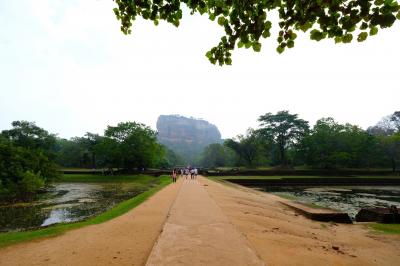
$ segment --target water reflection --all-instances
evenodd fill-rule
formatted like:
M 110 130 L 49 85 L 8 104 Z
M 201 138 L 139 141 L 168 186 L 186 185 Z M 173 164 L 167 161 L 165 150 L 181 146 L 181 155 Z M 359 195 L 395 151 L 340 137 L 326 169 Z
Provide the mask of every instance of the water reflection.
M 17 204 L 9 206 L 0 206 L 0 232 L 23 230 L 41 227 L 51 225 L 57 223 L 81 221 L 89 217 L 97 215 L 111 208 L 122 201 L 131 198 L 144 191 L 144 187 L 140 187 L 127 183 L 88 184 L 82 183 L 59 183 L 50 188 L 41 198 L 35 202 L 27 204 Z
M 283 197 L 296 199 L 294 200 L 307 204 L 312 203 L 324 207 L 339 210 L 348 213 L 352 219 L 354 219 L 359 210 L 363 208 L 384 207 L 390 207 L 391 205 L 395 205 L 400 209 L 400 186 L 395 186 L 389 187 L 385 186 L 379 187 L 305 187 L 298 186 L 294 187 L 259 187 L 257 188 Z

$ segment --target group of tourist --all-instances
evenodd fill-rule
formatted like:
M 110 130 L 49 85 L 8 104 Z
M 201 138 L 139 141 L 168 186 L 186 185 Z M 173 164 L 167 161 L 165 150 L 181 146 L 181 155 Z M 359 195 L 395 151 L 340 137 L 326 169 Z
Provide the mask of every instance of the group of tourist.
M 186 176 L 185 177 L 187 180 L 190 174 L 192 180 L 196 179 L 198 174 L 198 170 L 197 168 L 193 168 L 189 166 L 189 167 L 177 169 L 175 167 L 172 172 L 172 178 L 173 182 L 176 182 L 177 178 L 178 172 L 180 173 L 180 177 Z

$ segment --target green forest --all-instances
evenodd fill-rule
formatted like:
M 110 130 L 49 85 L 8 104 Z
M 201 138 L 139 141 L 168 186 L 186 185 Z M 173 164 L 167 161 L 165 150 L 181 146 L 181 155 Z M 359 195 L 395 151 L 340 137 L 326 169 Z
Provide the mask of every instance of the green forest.
M 393 172 L 399 169 L 400 157 L 400 112 L 396 112 L 384 118 L 375 125 L 365 130 L 356 125 L 338 123 L 332 118 L 320 118 L 313 127 L 309 127 L 309 122 L 299 118 L 297 114 L 291 114 L 287 111 L 281 111 L 274 114 L 268 113 L 259 117 L 258 121 L 260 126 L 258 129 L 249 129 L 244 135 L 240 135 L 235 138 L 225 140 L 223 145 L 217 144 L 212 144 L 205 148 L 202 155 L 201 164 L 207 167 L 226 167 L 245 166 L 250 168 L 271 166 L 287 168 L 302 167 L 313 169 L 369 168 L 390 168 Z
M 211 144 L 204 149 L 196 161 L 191 163 L 204 168 L 231 167 L 244 167 L 251 168 L 264 167 L 287 168 L 301 167 L 312 169 L 331 169 L 356 168 L 360 169 L 383 168 L 390 169 L 394 172 L 398 170 L 400 159 L 400 112 L 396 112 L 384 118 L 375 125 L 365 130 L 355 125 L 338 123 L 332 118 L 320 118 L 312 128 L 308 122 L 287 111 L 280 111 L 275 114 L 267 113 L 258 118 L 259 129 L 250 129 L 244 134 L 231 139 L 226 139 L 223 144 Z M 11 129 L 2 131 L 0 135 L 0 201 L 32 200 L 40 189 L 60 177 L 60 169 L 69 168 L 105 169 L 107 174 L 111 174 L 116 169 L 131 172 L 152 168 L 160 168 L 165 169 L 175 167 L 184 163 L 181 156 L 157 141 L 157 132 L 144 124 L 133 122 L 122 122 L 115 126 L 108 126 L 102 135 L 87 132 L 84 136 L 67 139 L 60 138 L 31 122 L 25 121 L 13 121 Z

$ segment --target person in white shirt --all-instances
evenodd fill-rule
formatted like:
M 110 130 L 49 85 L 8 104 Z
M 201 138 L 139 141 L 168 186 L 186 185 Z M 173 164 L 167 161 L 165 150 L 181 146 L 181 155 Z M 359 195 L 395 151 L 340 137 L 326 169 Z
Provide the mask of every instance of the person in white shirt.
M 189 171 L 188 167 L 187 169 L 186 167 L 185 172 L 186 179 L 188 179 Z

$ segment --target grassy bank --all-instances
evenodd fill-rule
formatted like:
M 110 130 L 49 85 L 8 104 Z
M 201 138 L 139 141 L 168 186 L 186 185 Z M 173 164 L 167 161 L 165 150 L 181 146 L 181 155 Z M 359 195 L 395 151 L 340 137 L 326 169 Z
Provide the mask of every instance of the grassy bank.
M 389 234 L 400 234 L 400 224 L 377 224 L 379 223 L 370 225 L 370 227 L 378 231 L 383 232 Z
M 103 183 L 126 182 L 132 182 L 140 184 L 147 184 L 152 182 L 158 180 L 157 178 L 146 175 L 121 175 L 109 176 L 111 175 L 104 176 L 100 174 L 96 175 L 92 174 L 63 174 L 60 179 L 57 180 L 60 182 L 72 182 L 95 183 Z
M 161 176 L 156 178 L 142 175 L 136 176 L 111 176 L 83 175 L 64 175 L 61 181 L 66 182 L 134 182 L 143 185 L 148 185 L 149 189 L 146 191 L 128 200 L 122 202 L 113 208 L 97 216 L 81 222 L 57 224 L 46 228 L 28 231 L 1 233 L 0 236 L 0 247 L 2 247 L 21 242 L 40 238 L 56 236 L 61 234 L 69 230 L 83 227 L 89 225 L 99 224 L 105 222 L 121 215 L 136 207 L 157 192 L 170 183 L 171 181 L 169 176 Z M 149 185 L 153 183 L 153 187 Z M 112 181 L 107 180 L 110 178 Z

